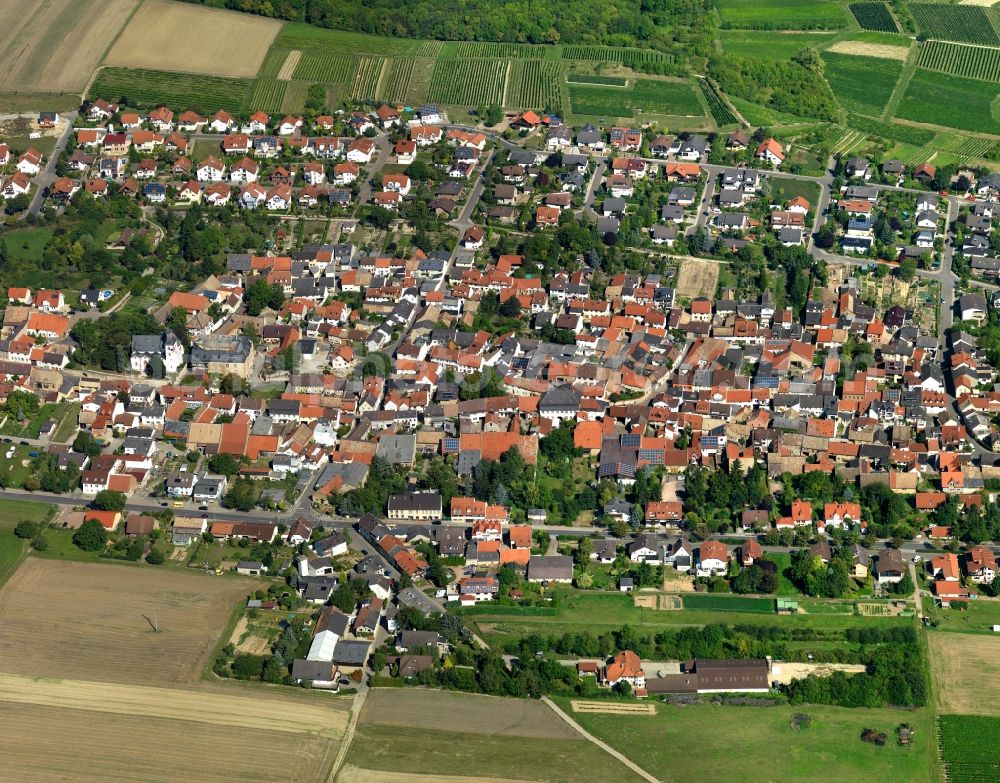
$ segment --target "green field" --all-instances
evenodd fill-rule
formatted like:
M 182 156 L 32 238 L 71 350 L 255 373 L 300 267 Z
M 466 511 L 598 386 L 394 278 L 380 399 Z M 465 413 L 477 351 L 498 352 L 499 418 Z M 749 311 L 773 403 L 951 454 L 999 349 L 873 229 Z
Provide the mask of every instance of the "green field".
M 813 206 L 818 204 L 820 193 L 820 187 L 814 182 L 773 177 L 770 184 L 773 198 L 777 201 L 786 201 L 799 196 L 806 198 Z M 782 553 L 768 553 L 768 558 L 779 565 L 779 594 L 793 594 L 791 593 L 782 593 L 781 586 L 783 582 L 792 585 L 782 573 L 783 568 L 787 568 L 791 566 L 790 555 Z M 794 587 L 790 588 L 794 591 Z
M 321 50 L 334 52 L 338 54 L 370 54 L 384 56 L 421 56 L 426 44 L 437 44 L 432 49 L 440 48 L 440 43 L 410 39 L 386 37 L 334 30 L 297 23 L 285 23 L 272 45 L 272 49 L 288 51 L 293 50 Z
M 254 85 L 249 98 L 249 106 L 252 111 L 262 111 L 270 113 L 276 113 L 281 111 L 288 82 L 269 79 L 257 79 Z
M 641 114 L 704 117 L 705 113 L 694 86 L 689 82 L 674 82 L 646 79 L 639 79 L 630 88 L 574 83 L 568 84 L 571 112 L 576 115 L 615 117 L 633 117 Z
M 942 631 L 987 634 L 993 634 L 991 629 L 993 625 L 1000 625 L 1000 601 L 980 600 L 970 601 L 967 609 L 961 610 L 954 608 L 943 608 L 935 607 L 931 598 L 924 601 L 924 614 Z
M 438 60 L 435 66 L 428 96 L 428 100 L 447 105 L 469 105 L 492 104 L 505 105 L 505 88 L 509 63 L 503 60 Z
M 773 109 L 733 96 L 729 96 L 730 101 L 746 120 L 750 124 L 756 126 L 766 126 L 799 123 L 805 122 L 804 118 Z
M 716 4 L 723 27 L 747 29 L 777 30 L 784 29 L 838 29 L 846 26 L 848 21 L 842 6 L 830 0 L 747 0 L 717 0 Z
M 563 113 L 565 98 L 563 87 L 564 64 L 557 61 L 530 59 L 518 59 L 511 62 L 511 71 L 506 103 L 511 106 L 540 109 L 549 108 L 553 111 Z
M 928 38 L 963 42 L 976 44 L 995 45 L 1000 44 L 1000 38 L 995 27 L 997 20 L 996 13 L 992 8 L 988 9 L 973 5 L 964 5 L 937 3 L 910 3 L 908 7 L 921 33 Z
M 941 751 L 942 760 L 949 783 L 976 783 L 1000 780 L 1000 717 L 945 715 L 939 718 Z
M 470 775 L 507 780 L 540 781 L 547 783 L 606 783 L 612 781 L 635 783 L 642 780 L 610 755 L 583 739 L 578 740 L 495 735 L 436 730 L 426 725 L 406 726 L 362 722 L 357 729 L 347 757 L 347 765 L 390 772 L 443 776 L 452 775 Z M 481 719 L 487 726 L 490 721 L 490 714 L 484 711 Z M 553 722 L 560 719 L 553 713 Z
M 568 74 L 566 81 L 569 83 L 623 87 L 627 86 L 628 80 L 623 77 L 586 74 Z
M 92 84 L 88 96 L 92 98 L 102 97 L 109 100 L 125 98 L 131 106 L 153 107 L 164 104 L 181 111 L 191 109 L 210 114 L 221 108 L 231 112 L 241 112 L 246 104 L 255 80 L 200 75 L 182 74 L 154 70 L 104 67 Z
M 739 119 L 730 107 L 723 99 L 714 86 L 705 79 L 701 78 L 699 81 L 711 114 L 713 118 L 720 127 L 738 124 Z
M 698 593 L 700 594 L 684 594 L 683 601 L 685 609 L 705 611 L 738 612 L 744 612 L 770 614 L 775 611 L 775 602 L 770 599 L 753 598 L 721 594 Z
M 54 229 L 49 227 L 25 229 L 4 234 L 0 239 L 3 244 L 8 259 L 15 263 L 39 258 L 48 242 L 54 234 Z
M 45 503 L 0 499 L 0 585 L 1 587 L 17 568 L 27 548 L 27 542 L 14 536 L 13 529 L 20 522 L 25 520 L 38 523 L 46 521 L 54 507 Z
M 659 779 L 676 783 L 751 780 L 809 783 L 819 780 L 858 783 L 931 783 L 937 780 L 933 722 L 930 710 L 850 709 L 818 705 L 759 707 L 740 707 L 713 705 L 657 705 L 656 716 L 574 713 L 565 699 L 556 700 L 582 726 Z M 860 733 L 867 727 L 886 732 L 891 738 L 882 748 L 860 741 Z M 905 722 L 916 729 L 913 747 L 898 747 L 894 737 L 897 726 Z M 806 713 L 813 719 L 810 727 L 796 730 L 789 723 L 795 713 Z M 689 748 L 697 742 L 697 752 L 680 752 L 679 748 Z
M 825 76 L 838 102 L 848 111 L 875 116 L 880 115 L 891 97 L 902 70 L 903 63 L 897 60 L 840 54 L 831 52 L 824 52 L 822 56 L 826 64 Z
M 991 106 L 998 93 L 998 88 L 986 82 L 970 80 L 919 68 L 913 76 L 901 101 L 896 115 L 900 118 L 970 131 L 1000 134 L 1000 125 L 991 113 Z
M 973 79 L 1000 83 L 1000 49 L 934 41 L 928 41 L 921 48 L 917 64 L 922 68 Z
M 782 60 L 787 60 L 800 50 L 808 46 L 821 47 L 832 41 L 835 33 L 812 33 L 759 30 L 728 30 L 724 29 L 719 31 L 719 37 L 724 53 L 735 56 Z
M 898 27 L 886 4 L 882 2 L 857 2 L 849 4 L 849 9 L 862 29 L 866 30 L 897 33 Z

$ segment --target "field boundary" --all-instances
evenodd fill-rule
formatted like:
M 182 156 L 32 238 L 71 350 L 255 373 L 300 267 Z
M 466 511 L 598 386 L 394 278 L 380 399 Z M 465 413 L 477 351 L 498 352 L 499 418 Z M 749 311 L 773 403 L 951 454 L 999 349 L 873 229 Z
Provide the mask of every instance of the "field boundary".
M 289 51 L 277 75 L 277 79 L 285 81 L 290 81 L 301 59 L 303 54 L 302 50 L 297 49 Z
M 651 703 L 641 703 L 606 701 L 593 701 L 571 700 L 572 711 L 587 714 L 641 715 L 656 715 L 655 705 Z

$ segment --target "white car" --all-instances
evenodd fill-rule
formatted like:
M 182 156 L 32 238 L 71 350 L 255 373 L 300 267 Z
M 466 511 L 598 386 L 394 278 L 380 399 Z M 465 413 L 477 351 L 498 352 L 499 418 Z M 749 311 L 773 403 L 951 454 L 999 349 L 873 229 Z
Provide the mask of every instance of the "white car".
M 916 555 L 912 558 L 914 563 L 918 563 L 922 561 L 922 557 L 920 555 Z

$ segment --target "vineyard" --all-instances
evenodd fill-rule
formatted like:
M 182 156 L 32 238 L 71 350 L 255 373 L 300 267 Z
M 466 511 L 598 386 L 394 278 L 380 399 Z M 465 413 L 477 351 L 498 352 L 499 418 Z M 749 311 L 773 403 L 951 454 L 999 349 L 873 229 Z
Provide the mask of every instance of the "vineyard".
M 414 67 L 414 60 L 409 58 L 397 58 L 392 61 L 382 92 L 385 99 L 396 102 L 405 101 L 412 76 Z
M 562 47 L 562 59 L 567 60 L 617 62 L 629 67 L 646 63 L 663 62 L 673 62 L 672 56 L 655 50 L 624 47 L 609 47 L 575 45 Z
M 435 65 L 427 99 L 431 101 L 448 105 L 478 106 L 484 104 L 504 105 L 505 83 L 509 62 L 501 60 L 439 60 Z
M 893 17 L 885 3 L 881 2 L 858 2 L 849 4 L 849 9 L 863 30 L 896 33 L 898 28 Z
M 379 96 L 379 84 L 385 63 L 385 58 L 364 56 L 360 60 L 353 81 L 351 94 L 355 99 L 372 100 Z
M 254 84 L 252 80 L 202 75 L 181 74 L 156 70 L 104 67 L 92 84 L 89 93 L 92 98 L 102 97 L 116 100 L 126 96 L 130 105 L 151 106 L 166 105 L 177 110 L 193 109 L 205 113 L 211 113 L 220 108 L 233 112 L 240 112 Z
M 1000 134 L 1000 124 L 993 117 L 988 108 L 997 95 L 997 88 L 990 83 L 972 80 L 923 69 L 917 69 L 904 94 L 896 113 L 899 118 L 968 131 Z
M 955 134 L 939 134 L 927 145 L 936 150 L 952 153 L 963 158 L 987 158 L 996 146 L 996 142 L 986 139 L 968 137 Z
M 544 47 L 513 43 L 491 43 L 463 42 L 458 46 L 457 56 L 463 58 L 488 58 L 495 59 L 518 58 L 539 58 L 544 56 Z
M 246 108 L 251 112 L 258 111 L 273 113 L 282 111 L 287 82 L 271 79 L 257 79 L 248 99 Z
M 332 54 L 315 51 L 305 51 L 294 73 L 294 79 L 299 80 L 332 83 L 350 83 L 357 65 L 356 57 L 344 54 Z
M 912 3 L 908 7 L 918 26 L 921 33 L 928 38 L 987 45 L 998 45 L 1000 41 L 990 16 L 992 9 L 969 5 L 954 5 L 923 3 Z
M 528 60 L 513 60 L 511 70 L 511 76 L 506 101 L 508 106 L 524 109 L 548 109 L 561 112 L 564 103 L 563 84 L 563 64 L 556 61 Z
M 918 63 L 920 67 L 953 75 L 993 82 L 1000 82 L 1000 49 L 934 41 L 927 41 L 921 49 Z
M 939 736 L 941 756 L 949 783 L 989 783 L 1000 779 L 1000 717 L 944 715 L 938 718 Z
M 821 55 L 826 64 L 824 74 L 834 95 L 842 106 L 849 111 L 876 116 L 880 115 L 891 97 L 902 70 L 902 62 L 897 60 L 840 54 L 832 52 L 825 52 Z
M 699 79 L 711 113 L 717 124 L 721 127 L 738 124 L 738 118 L 729 107 L 710 83 L 705 78 Z
M 286 86 L 282 103 L 281 111 L 285 113 L 301 112 L 304 107 L 310 83 L 299 81 L 290 81 L 285 83 Z M 335 106 L 337 101 L 328 101 L 328 106 Z
M 623 87 L 627 86 L 627 80 L 623 77 L 583 74 L 570 74 L 567 78 L 567 82 L 571 83 L 588 84 Z
M 280 49 L 272 47 L 268 53 L 258 72 L 258 77 L 263 78 L 276 78 L 281 70 L 281 69 L 290 50 L 284 49 Z

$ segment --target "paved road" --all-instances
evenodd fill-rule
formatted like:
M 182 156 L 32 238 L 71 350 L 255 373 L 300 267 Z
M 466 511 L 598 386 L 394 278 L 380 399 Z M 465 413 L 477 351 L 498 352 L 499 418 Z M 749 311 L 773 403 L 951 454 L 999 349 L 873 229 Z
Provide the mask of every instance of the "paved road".
M 72 111 L 60 116 L 66 121 L 66 126 L 63 132 L 59 137 L 52 152 L 49 156 L 45 168 L 34 178 L 35 192 L 27 213 L 38 215 L 41 211 L 44 203 L 44 192 L 57 180 L 56 167 L 61 155 L 66 146 L 71 135 L 78 112 Z

